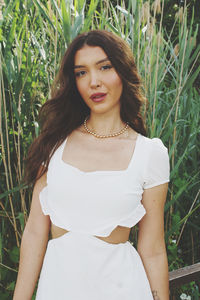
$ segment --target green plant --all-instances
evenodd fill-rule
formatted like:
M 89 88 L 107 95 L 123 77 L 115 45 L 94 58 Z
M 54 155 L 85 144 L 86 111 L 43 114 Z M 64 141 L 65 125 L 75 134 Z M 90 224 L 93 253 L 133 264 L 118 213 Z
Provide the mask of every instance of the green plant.
M 199 197 L 199 166 L 198 162 L 200 145 L 198 137 L 200 129 L 199 118 L 200 113 L 199 104 L 199 95 L 193 84 L 200 70 L 200 66 L 195 65 L 200 55 L 200 45 L 195 45 L 199 30 L 197 26 L 194 31 L 193 15 L 188 25 L 187 8 L 183 9 L 183 19 L 176 18 L 169 31 L 163 23 L 164 1 L 155 1 L 152 7 L 152 1 L 118 1 L 115 6 L 112 1 L 56 0 L 29 0 L 23 1 L 17 0 L 7 1 L 3 9 L 3 18 L 0 22 L 0 125 L 1 150 L 0 155 L 0 174 L 1 184 L 0 207 L 1 228 L 0 239 L 0 270 L 1 284 L 0 299 L 7 299 L 11 296 L 17 272 L 20 241 L 30 206 L 31 198 L 31 189 L 23 185 L 22 180 L 24 172 L 24 158 L 31 142 L 39 132 L 39 126 L 37 122 L 38 112 L 41 106 L 50 96 L 50 87 L 56 74 L 60 61 L 65 49 L 73 38 L 80 32 L 95 28 L 100 28 L 110 30 L 121 36 L 128 42 L 134 53 L 139 71 L 143 80 L 145 96 L 148 100 L 145 104 L 143 113 L 150 137 L 161 137 L 164 143 L 168 147 L 171 166 L 171 179 L 165 211 L 166 238 L 170 270 L 196 262 L 200 259 L 198 242 L 200 228 L 197 210 L 200 206 Z M 178 34 L 174 33 L 175 23 Z

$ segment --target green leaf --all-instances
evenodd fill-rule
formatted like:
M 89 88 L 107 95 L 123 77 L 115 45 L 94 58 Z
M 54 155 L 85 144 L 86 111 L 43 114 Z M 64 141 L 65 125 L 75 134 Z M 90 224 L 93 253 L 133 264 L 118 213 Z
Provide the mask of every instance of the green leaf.
M 88 31 L 91 28 L 93 21 L 94 14 L 96 9 L 99 2 L 99 0 L 91 0 L 90 2 L 88 11 L 86 17 L 84 21 L 84 25 L 81 31 L 82 32 Z
M 38 0 L 33 0 L 34 4 L 39 8 L 40 13 L 43 18 L 45 18 L 45 20 L 47 19 L 52 28 L 55 30 L 54 24 L 52 22 L 49 16 L 48 15 L 47 10 L 43 4 Z
M 24 213 L 20 212 L 19 212 L 17 217 L 15 218 L 18 219 L 19 219 L 21 227 L 22 232 L 23 231 L 25 226 L 24 219 Z
M 15 285 L 15 281 L 12 281 L 12 282 L 8 284 L 7 289 L 9 291 L 14 291 Z
M 2 199 L 6 197 L 10 194 L 21 190 L 22 189 L 27 189 L 28 187 L 28 185 L 21 184 L 23 185 L 20 185 L 3 193 L 1 194 L 0 195 L 0 199 Z
M 61 0 L 61 6 L 62 20 L 64 33 L 64 37 L 66 41 L 67 45 L 71 42 L 71 16 L 70 1 L 65 2 L 65 0 Z
M 9 256 L 12 262 L 17 263 L 19 262 L 19 248 L 15 246 L 12 248 L 13 249 L 9 251 Z

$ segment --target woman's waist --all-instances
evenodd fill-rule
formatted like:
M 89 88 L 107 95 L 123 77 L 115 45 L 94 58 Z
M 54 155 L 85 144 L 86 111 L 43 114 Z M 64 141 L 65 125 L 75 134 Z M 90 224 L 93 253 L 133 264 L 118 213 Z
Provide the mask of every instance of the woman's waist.
M 111 244 L 115 244 L 126 243 L 129 239 L 130 232 L 131 228 L 118 225 L 114 229 L 108 236 L 103 236 L 93 235 L 93 236 L 106 242 Z M 65 235 L 71 231 L 57 226 L 52 223 L 51 224 L 51 238 L 54 239 L 61 237 L 63 235 Z

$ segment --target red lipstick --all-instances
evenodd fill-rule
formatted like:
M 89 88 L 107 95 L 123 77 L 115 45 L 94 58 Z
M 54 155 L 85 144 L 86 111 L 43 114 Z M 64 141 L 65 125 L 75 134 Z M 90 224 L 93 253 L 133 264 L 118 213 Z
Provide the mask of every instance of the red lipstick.
M 95 93 L 91 95 L 90 98 L 91 99 L 95 102 L 99 102 L 104 100 L 106 96 L 106 93 Z

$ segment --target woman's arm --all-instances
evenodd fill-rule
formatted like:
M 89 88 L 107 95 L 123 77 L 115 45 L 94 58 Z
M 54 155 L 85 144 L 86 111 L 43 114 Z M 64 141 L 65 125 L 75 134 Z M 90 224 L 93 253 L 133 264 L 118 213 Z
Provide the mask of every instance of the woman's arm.
M 13 300 L 31 300 L 35 287 L 41 268 L 48 240 L 48 236 L 50 227 L 50 221 L 49 216 L 45 216 L 42 211 L 39 200 L 39 194 L 46 185 L 46 173 L 36 182 L 33 192 L 33 197 L 29 217 L 27 222 L 25 228 L 22 238 L 20 253 L 20 260 L 18 276 L 15 288 Z
M 154 300 L 169 300 L 169 291 L 168 268 L 168 264 L 165 244 L 164 237 L 164 206 L 167 192 L 168 184 L 166 183 L 152 188 L 146 189 L 143 194 L 142 202 L 146 210 L 146 214 L 140 222 L 139 227 L 138 246 L 137 248 L 143 262 L 150 284 Z

